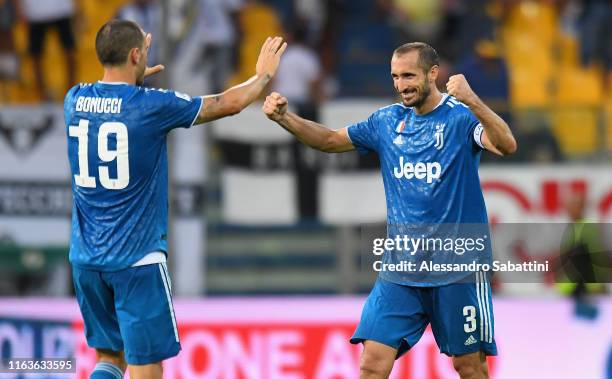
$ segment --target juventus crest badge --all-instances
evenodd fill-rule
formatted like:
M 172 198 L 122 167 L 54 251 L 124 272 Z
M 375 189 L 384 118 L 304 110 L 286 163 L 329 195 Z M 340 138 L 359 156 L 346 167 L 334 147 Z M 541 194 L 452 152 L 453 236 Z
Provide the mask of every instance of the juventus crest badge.
M 434 147 L 439 150 L 443 149 L 444 143 L 444 132 L 445 124 L 437 124 L 435 127 L 436 130 L 434 134 L 435 142 Z

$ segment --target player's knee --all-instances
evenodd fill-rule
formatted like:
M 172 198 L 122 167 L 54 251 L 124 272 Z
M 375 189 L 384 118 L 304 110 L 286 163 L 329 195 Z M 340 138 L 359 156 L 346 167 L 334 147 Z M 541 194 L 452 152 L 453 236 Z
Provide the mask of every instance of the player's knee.
M 479 367 L 475 367 L 472 365 L 458 363 L 454 363 L 454 367 L 461 379 L 481 379 L 481 372 Z
M 163 375 L 163 367 L 162 362 L 151 363 L 153 364 L 139 365 L 130 365 L 129 367 L 130 379 L 161 379 Z
M 453 364 L 454 368 L 460 376 L 461 379 L 483 379 L 481 365 L 480 361 L 469 358 L 463 357 L 453 357 Z
M 362 361 L 360 365 L 360 378 L 363 379 L 367 378 L 369 379 L 378 378 L 382 379 L 387 377 L 386 372 L 384 366 L 375 362 L 367 361 Z
M 360 362 L 360 379 L 377 379 L 388 378 L 392 368 L 397 352 L 397 350 L 389 346 L 373 341 L 364 341 L 364 348 Z
M 374 354 L 367 354 L 365 351 L 361 358 L 360 365 L 360 378 L 385 378 L 389 375 L 390 369 L 388 361 L 381 356 Z
M 117 367 L 124 373 L 127 368 L 127 364 L 125 360 L 124 353 L 122 352 L 116 352 L 109 350 L 100 349 L 96 349 L 96 357 L 98 363 L 102 362 L 104 363 L 108 363 Z
M 487 379 L 489 379 L 489 375 L 488 364 L 486 360 L 485 361 L 481 363 L 480 367 L 482 376 L 482 378 Z

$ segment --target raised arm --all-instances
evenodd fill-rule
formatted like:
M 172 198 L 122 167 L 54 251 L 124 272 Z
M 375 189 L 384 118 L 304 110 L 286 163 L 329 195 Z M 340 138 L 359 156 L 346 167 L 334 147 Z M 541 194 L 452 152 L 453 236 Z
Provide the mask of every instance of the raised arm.
M 455 75 L 450 77 L 447 86 L 448 93 L 467 105 L 482 125 L 484 129 L 481 139 L 481 141 L 486 149 L 499 155 L 509 155 L 514 153 L 517 148 L 517 143 L 507 123 L 483 102 L 470 87 L 464 75 Z
M 267 116 L 299 139 L 303 143 L 315 149 L 326 152 L 335 153 L 343 152 L 353 150 L 354 147 L 348 135 L 348 131 L 346 127 L 338 130 L 332 130 L 321 124 L 302 118 L 295 114 L 287 111 L 288 105 L 287 99 L 278 93 L 274 92 L 267 97 L 262 109 Z
M 262 46 L 256 67 L 256 74 L 245 82 L 230 88 L 222 93 L 203 97 L 203 104 L 199 114 L 196 120 L 196 124 L 212 121 L 227 116 L 237 114 L 254 101 L 272 78 L 276 72 L 282 55 L 286 48 L 287 44 L 283 42 L 281 37 L 269 37 Z

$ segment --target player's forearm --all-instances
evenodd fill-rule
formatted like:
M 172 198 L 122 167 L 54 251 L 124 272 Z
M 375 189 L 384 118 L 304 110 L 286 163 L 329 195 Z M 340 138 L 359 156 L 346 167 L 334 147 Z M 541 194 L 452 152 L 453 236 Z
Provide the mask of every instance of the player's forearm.
M 507 123 L 498 115 L 487 106 L 478 96 L 474 95 L 473 98 L 465 102 L 473 113 L 481 123 L 490 141 L 499 151 L 505 155 L 513 154 L 517 148 L 517 143 Z
M 197 123 L 203 123 L 212 121 L 224 117 L 233 115 L 240 112 L 254 101 L 261 93 L 271 78 L 268 74 L 264 75 L 255 75 L 245 82 L 230 88 L 220 94 L 210 95 L 203 97 L 203 106 L 197 119 Z
M 326 152 L 335 152 L 332 141 L 333 131 L 321 124 L 302 118 L 295 114 L 288 111 L 281 119 L 276 121 L 280 125 L 296 137 L 301 142 L 315 149 Z
M 230 88 L 222 93 L 221 95 L 228 104 L 233 104 L 235 109 L 239 112 L 248 106 L 259 96 L 271 79 L 270 75 L 264 74 L 266 75 L 255 75 L 246 81 Z

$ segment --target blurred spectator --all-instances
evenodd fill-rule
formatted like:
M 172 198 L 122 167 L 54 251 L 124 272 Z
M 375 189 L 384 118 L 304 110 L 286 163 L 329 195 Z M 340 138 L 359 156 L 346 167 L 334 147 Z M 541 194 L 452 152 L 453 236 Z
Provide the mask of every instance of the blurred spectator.
M 323 2 L 323 9 L 321 31 L 318 37 L 311 35 L 313 45 L 320 55 L 322 66 L 324 80 L 322 92 L 329 96 L 333 96 L 338 90 L 338 85 L 336 80 L 333 76 L 336 68 L 337 58 L 337 42 L 339 34 L 339 30 L 342 26 L 345 5 L 348 0 L 327 0 Z M 311 19 L 309 29 L 319 28 L 311 24 L 314 22 L 319 22 Z
M 605 292 L 605 288 L 603 284 L 605 277 L 605 271 L 608 267 L 607 255 L 604 251 L 601 235 L 598 225 L 587 220 L 585 216 L 586 198 L 584 193 L 577 193 L 569 196 L 566 207 L 571 222 L 564 234 L 561 247 L 559 289 L 562 292 L 573 297 L 576 302 L 576 315 L 588 318 L 594 318 L 598 312 L 597 308 L 589 299 L 589 294 Z
M 470 55 L 477 41 L 484 39 L 495 40 L 495 35 L 497 23 L 496 16 L 502 13 L 497 5 L 499 1 L 485 0 L 445 0 L 445 6 L 444 23 L 437 46 L 441 54 L 448 57 L 452 60 L 461 60 L 466 54 Z M 507 3 L 515 0 L 506 0 Z
M 228 80 L 235 68 L 236 56 L 236 47 L 240 45 L 241 35 L 238 20 L 239 11 L 243 6 L 243 0 L 199 0 L 200 12 L 198 18 L 198 26 L 195 32 L 202 36 L 203 50 L 203 58 L 205 62 L 205 66 L 210 70 L 209 75 L 212 92 L 219 92 L 226 88 Z M 254 67 L 254 64 L 250 68 Z
M 153 42 L 148 53 L 148 65 L 153 66 L 160 63 L 160 59 L 158 51 L 158 46 L 154 41 L 161 39 L 162 12 L 161 7 L 156 0 L 133 0 L 118 10 L 116 18 L 125 20 L 129 20 L 138 23 L 146 33 L 151 33 L 153 36 Z M 155 87 L 161 87 L 160 83 L 161 75 L 153 75 L 145 79 L 145 85 Z
M 274 90 L 284 95 L 292 105 L 299 116 L 318 122 L 320 118 L 319 105 L 321 98 L 321 90 L 322 70 L 317 52 L 307 44 L 307 23 L 298 23 L 296 28 L 287 39 L 288 45 L 273 82 Z M 298 191 L 298 203 L 300 214 L 303 219 L 316 220 L 318 213 L 318 168 L 315 164 L 317 155 L 321 153 L 309 148 L 298 141 L 291 141 L 292 153 L 294 157 Z
M 308 45 L 306 40 L 307 32 L 305 27 L 299 25 L 291 34 L 287 40 L 288 47 L 278 69 L 273 85 L 274 90 L 282 94 L 287 97 L 290 103 L 296 107 L 296 113 L 302 117 L 317 121 L 319 118 L 319 113 L 320 85 L 322 73 L 320 62 L 316 51 Z
M 241 32 L 241 41 L 239 49 L 239 56 L 237 70 L 231 81 L 234 85 L 246 80 L 253 75 L 253 67 L 255 66 L 260 50 L 261 45 L 268 36 L 282 36 L 282 29 L 280 19 L 274 9 L 261 0 L 246 0 L 238 16 L 239 20 L 238 24 Z
M 45 82 L 43 74 L 42 60 L 45 38 L 51 29 L 56 29 L 59 35 L 65 58 L 65 62 L 66 92 L 76 81 L 75 37 L 72 26 L 73 19 L 75 15 L 75 3 L 71 0 L 22 0 L 24 15 L 28 24 L 29 34 L 29 53 L 32 58 L 36 85 L 39 97 L 43 100 L 48 101 L 53 98 Z
M 290 28 L 293 24 L 296 19 L 296 1 L 303 1 L 301 0 L 264 0 L 266 4 L 272 7 L 281 21 L 282 25 L 286 28 Z M 321 0 L 303 0 L 307 2 L 312 1 L 317 2 Z
M 606 73 L 610 73 L 612 69 L 612 2 L 609 0 L 582 0 L 581 3 L 582 8 L 579 23 L 580 46 L 582 62 L 586 65 L 596 62 L 602 65 Z
M 442 0 L 378 0 L 378 4 L 387 12 L 390 18 L 390 23 L 394 28 L 398 34 L 396 45 L 412 41 L 423 41 L 437 46 L 438 36 L 441 30 L 443 17 Z
M 318 46 L 321 41 L 327 17 L 327 10 L 326 1 L 322 0 L 294 0 L 295 19 L 305 22 L 305 41 L 312 46 Z
M 481 40 L 474 47 L 471 54 L 468 55 L 456 65 L 455 72 L 464 74 L 473 90 L 501 117 L 511 125 L 509 105 L 510 100 L 509 87 L 509 74 L 507 65 L 501 54 L 500 48 L 495 42 L 488 40 Z
M 564 157 L 558 142 L 551 130 L 545 114 L 539 111 L 527 111 L 519 113 L 514 113 L 513 118 L 512 127 L 516 134 L 516 139 L 520 142 L 520 147 L 514 157 L 514 161 L 545 163 L 549 163 L 562 161 Z M 493 154 L 482 155 L 489 161 L 497 161 Z
M 0 0 L 0 100 L 3 100 L 9 96 L 4 88 L 5 82 L 16 79 L 18 75 L 18 61 L 15 49 L 13 35 L 13 27 L 17 18 L 19 4 L 17 0 Z

